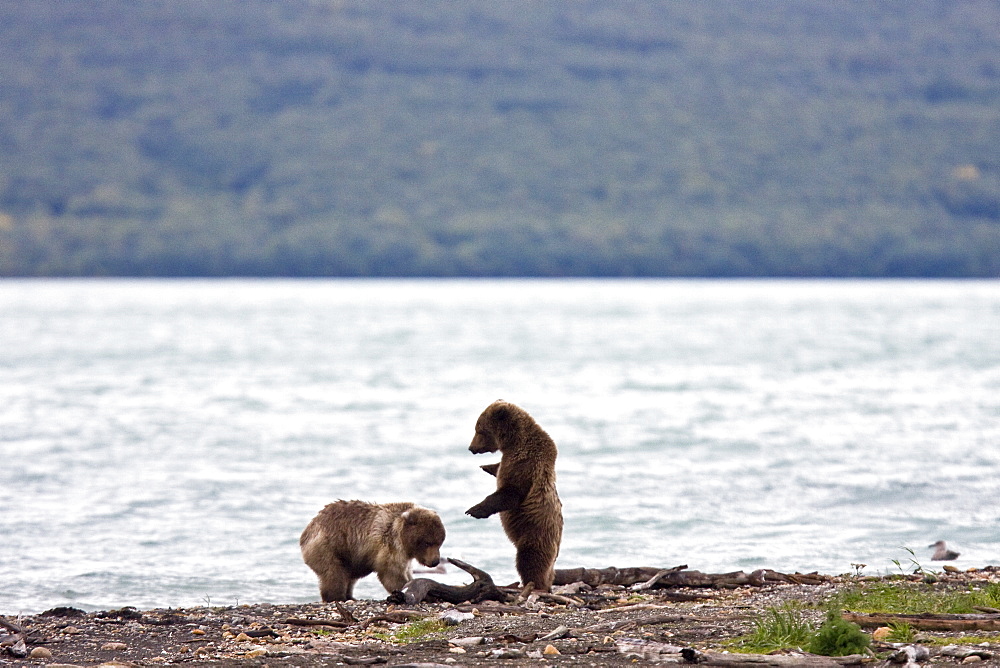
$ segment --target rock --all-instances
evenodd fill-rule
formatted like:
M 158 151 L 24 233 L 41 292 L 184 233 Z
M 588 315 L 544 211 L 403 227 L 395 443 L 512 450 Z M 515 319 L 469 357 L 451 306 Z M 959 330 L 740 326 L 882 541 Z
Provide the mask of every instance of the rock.
M 31 650 L 30 654 L 30 658 L 35 659 L 47 659 L 52 658 L 52 653 L 49 649 L 42 647 L 36 647 Z
M 576 582 L 571 584 L 554 586 L 552 589 L 552 593 L 565 596 L 568 596 L 580 593 L 582 591 L 591 591 L 593 588 L 589 585 L 583 582 Z
M 463 621 L 474 619 L 475 615 L 470 612 L 467 613 L 452 609 L 444 612 L 438 615 L 438 619 L 439 619 L 449 626 L 456 626 Z
M 929 650 L 922 645 L 909 645 L 902 648 L 889 658 L 891 662 L 899 664 L 905 664 L 903 668 L 909 668 L 927 660 L 930 656 Z
M 13 645 L 6 647 L 6 651 L 12 656 L 16 658 L 24 658 L 29 654 L 23 637 L 18 637 L 16 641 Z
M 267 650 L 262 648 L 258 648 L 249 651 L 244 654 L 244 657 L 249 658 L 255 658 L 263 656 L 267 654 Z
M 635 657 L 642 660 L 655 662 L 663 660 L 667 661 L 674 660 L 677 654 L 681 654 L 683 648 L 659 642 L 625 638 L 617 641 L 616 645 L 619 652 L 627 657 Z
M 570 630 L 568 626 L 561 625 L 549 633 L 539 638 L 539 640 L 544 641 L 554 640 L 563 638 L 569 634 Z
M 490 657 L 498 659 L 516 659 L 525 658 L 526 655 L 524 651 L 514 649 L 505 648 L 503 649 L 495 649 L 490 652 Z
M 883 641 L 887 639 L 892 633 L 891 628 L 887 627 L 880 627 L 875 629 L 872 633 L 872 638 L 877 641 Z
M 554 645 L 548 644 L 544 649 L 542 653 L 544 655 L 561 655 L 561 653 Z
M 986 647 L 974 647 L 954 645 L 947 645 L 941 649 L 941 655 L 959 659 L 963 661 L 973 656 L 977 657 L 981 660 L 989 660 L 993 658 L 993 653 Z
M 981 656 L 975 655 L 970 655 L 965 657 L 962 661 L 963 664 L 968 664 L 982 662 L 983 660 Z
M 122 642 L 105 642 L 101 647 L 101 651 L 121 651 L 127 649 L 127 645 Z
M 473 637 L 457 638 L 451 639 L 449 642 L 454 645 L 461 647 L 469 647 L 483 644 L 485 640 L 483 636 L 471 636 Z
M 467 653 L 467 650 L 462 647 L 457 646 L 449 648 L 449 653 L 458 654 L 463 654 Z

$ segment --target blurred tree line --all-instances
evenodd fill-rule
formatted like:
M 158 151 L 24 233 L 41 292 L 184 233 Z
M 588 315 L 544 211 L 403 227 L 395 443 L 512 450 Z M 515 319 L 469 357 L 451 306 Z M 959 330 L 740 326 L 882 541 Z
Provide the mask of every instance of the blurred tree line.
M 0 275 L 667 276 L 1000 276 L 1000 30 L 1000 4 L 989 0 L 886 0 L 856 4 L 818 0 L 701 0 L 697 2 L 513 0 L 486 2 L 459 0 L 0 0 Z

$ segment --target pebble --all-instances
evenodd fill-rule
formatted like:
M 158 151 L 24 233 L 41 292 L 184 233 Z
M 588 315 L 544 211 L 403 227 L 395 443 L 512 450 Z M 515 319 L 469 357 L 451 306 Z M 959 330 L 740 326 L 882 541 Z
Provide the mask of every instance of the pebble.
M 456 654 L 463 654 L 467 653 L 466 649 L 456 646 L 457 647 L 452 647 L 447 650 L 451 653 Z
M 52 653 L 49 649 L 42 647 L 36 647 L 31 650 L 30 654 L 30 658 L 35 659 L 47 659 L 52 658 Z
M 202 629 L 198 628 L 196 628 L 191 631 L 192 635 L 205 635 L 206 631 Z
M 561 655 L 561 653 L 554 645 L 548 644 L 544 649 L 542 653 L 545 655 Z
M 76 627 L 72 626 L 68 626 L 64 628 L 63 627 L 62 632 L 66 634 L 73 635 L 82 633 L 82 631 Z
M 119 651 L 127 649 L 127 645 L 122 642 L 105 642 L 101 647 L 101 651 Z
M 260 648 L 254 649 L 247 652 L 243 655 L 247 658 L 255 658 L 263 656 L 267 654 L 267 650 Z
M 493 658 L 502 659 L 512 659 L 525 658 L 526 654 L 522 651 L 514 649 L 495 649 L 490 652 L 490 656 Z

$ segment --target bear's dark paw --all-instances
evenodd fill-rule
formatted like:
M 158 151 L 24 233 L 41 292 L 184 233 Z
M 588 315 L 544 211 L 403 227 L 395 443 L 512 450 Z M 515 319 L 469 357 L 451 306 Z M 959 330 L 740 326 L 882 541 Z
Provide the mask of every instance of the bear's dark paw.
M 477 504 L 479 505 L 474 506 L 466 511 L 466 515 L 467 514 L 475 518 L 481 519 L 489 517 L 491 513 L 490 514 L 489 510 L 483 507 L 482 504 Z

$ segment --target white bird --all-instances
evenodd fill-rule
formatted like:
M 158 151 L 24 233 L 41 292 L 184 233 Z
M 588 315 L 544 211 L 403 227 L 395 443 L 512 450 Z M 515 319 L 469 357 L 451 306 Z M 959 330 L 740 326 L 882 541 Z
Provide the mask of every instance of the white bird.
M 961 554 L 959 553 L 948 549 L 945 541 L 940 540 L 927 547 L 934 548 L 935 551 L 931 558 L 932 561 L 937 561 L 954 560 Z

